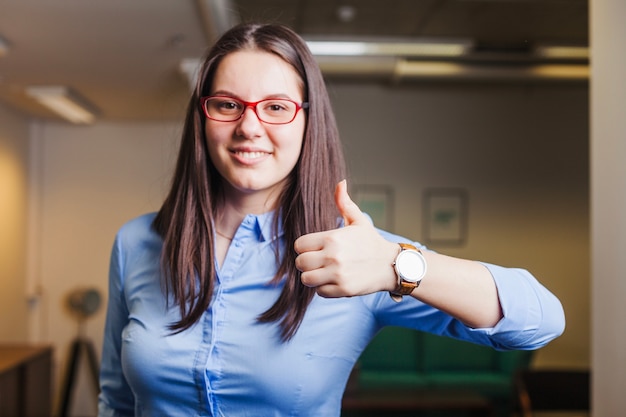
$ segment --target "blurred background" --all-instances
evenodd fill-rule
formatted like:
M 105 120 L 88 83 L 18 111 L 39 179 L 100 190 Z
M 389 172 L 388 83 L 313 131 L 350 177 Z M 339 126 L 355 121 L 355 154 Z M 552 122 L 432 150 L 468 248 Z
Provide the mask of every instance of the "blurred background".
M 562 300 L 569 324 L 564 335 L 535 355 L 533 367 L 588 369 L 591 365 L 591 157 L 590 8 L 586 0 L 181 0 L 90 1 L 72 0 L 0 0 L 0 344 L 44 343 L 53 345 L 54 402 L 58 403 L 70 346 L 78 333 L 93 342 L 98 356 L 104 323 L 104 307 L 79 323 L 67 308 L 67 297 L 83 288 L 96 289 L 106 303 L 109 252 L 117 229 L 127 220 L 160 207 L 175 160 L 182 121 L 199 60 L 219 34 L 237 22 L 256 21 L 284 22 L 305 37 L 324 71 L 348 159 L 351 191 L 374 209 L 383 209 L 378 225 L 452 255 L 528 269 Z M 428 196 L 453 190 L 463 195 L 463 222 L 452 237 L 433 238 Z M 94 415 L 95 404 L 92 394 L 76 397 L 70 415 Z M 48 107 L 52 101 L 71 111 L 64 115 Z M 611 0 L 602 0 L 616 8 L 624 7 Z

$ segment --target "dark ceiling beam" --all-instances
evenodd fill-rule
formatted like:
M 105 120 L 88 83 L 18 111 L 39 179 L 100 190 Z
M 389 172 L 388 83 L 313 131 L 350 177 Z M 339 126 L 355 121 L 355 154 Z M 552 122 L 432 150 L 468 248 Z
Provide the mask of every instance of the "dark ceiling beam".
M 214 43 L 216 39 L 229 29 L 239 23 L 240 19 L 232 0 L 196 0 L 196 7 L 197 7 L 203 31 L 208 44 Z

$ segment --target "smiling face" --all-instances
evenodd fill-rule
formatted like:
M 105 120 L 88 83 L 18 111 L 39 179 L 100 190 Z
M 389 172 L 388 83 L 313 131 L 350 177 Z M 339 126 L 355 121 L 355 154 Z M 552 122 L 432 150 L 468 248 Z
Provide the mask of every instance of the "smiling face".
M 274 203 L 287 181 L 288 176 L 298 161 L 302 145 L 306 122 L 306 112 L 300 109 L 292 123 L 279 125 L 266 124 L 258 119 L 253 108 L 248 107 L 238 121 L 224 122 L 206 119 L 205 124 L 206 137 L 210 158 L 223 179 L 227 198 L 253 197 L 268 209 L 273 208 Z M 302 82 L 295 70 L 288 64 L 276 55 L 256 50 L 243 50 L 226 55 L 216 69 L 210 95 L 228 96 L 248 102 L 254 102 L 269 98 L 286 98 L 299 103 L 303 102 Z

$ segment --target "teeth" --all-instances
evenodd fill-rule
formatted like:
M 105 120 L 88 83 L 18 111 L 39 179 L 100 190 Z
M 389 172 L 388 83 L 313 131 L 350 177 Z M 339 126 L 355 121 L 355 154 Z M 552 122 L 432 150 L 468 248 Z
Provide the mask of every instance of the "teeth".
M 265 155 L 267 153 L 258 151 L 256 152 L 236 152 L 237 155 L 242 157 L 245 158 L 250 159 L 259 158 Z

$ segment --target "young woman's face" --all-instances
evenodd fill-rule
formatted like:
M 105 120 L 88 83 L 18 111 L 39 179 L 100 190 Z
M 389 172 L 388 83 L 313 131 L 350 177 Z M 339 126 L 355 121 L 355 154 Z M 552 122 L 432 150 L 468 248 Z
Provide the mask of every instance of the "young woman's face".
M 297 163 L 302 145 L 306 121 L 306 112 L 300 109 L 291 123 L 278 125 L 265 123 L 260 120 L 252 107 L 247 107 L 239 120 L 226 122 L 218 121 L 207 118 L 205 122 L 206 138 L 211 159 L 219 173 L 223 176 L 227 193 L 265 196 L 268 204 L 276 199 L 286 182 L 287 177 Z M 300 78 L 293 68 L 279 57 L 263 51 L 246 50 L 232 53 L 224 57 L 218 66 L 214 78 L 211 91 L 211 96 L 226 96 L 249 102 L 254 102 L 270 98 L 284 98 L 292 100 L 300 104 L 303 100 L 303 96 Z

